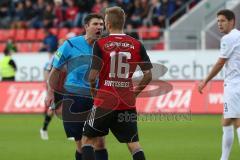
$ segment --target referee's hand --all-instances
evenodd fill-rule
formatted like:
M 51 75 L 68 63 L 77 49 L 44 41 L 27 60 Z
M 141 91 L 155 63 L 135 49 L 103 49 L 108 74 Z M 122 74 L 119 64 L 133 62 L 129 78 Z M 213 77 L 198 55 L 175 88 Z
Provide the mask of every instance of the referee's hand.
M 46 97 L 44 101 L 46 106 L 48 107 L 52 106 L 51 105 L 54 101 L 54 97 L 53 93 L 50 93 L 48 92 Z

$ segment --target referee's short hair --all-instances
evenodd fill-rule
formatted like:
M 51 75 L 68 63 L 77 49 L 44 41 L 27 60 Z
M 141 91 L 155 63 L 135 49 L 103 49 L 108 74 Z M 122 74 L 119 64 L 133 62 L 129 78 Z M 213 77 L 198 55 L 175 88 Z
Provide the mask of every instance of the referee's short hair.
M 84 25 L 88 24 L 91 20 L 92 19 L 94 18 L 101 19 L 104 21 L 104 19 L 102 15 L 100 14 L 94 13 L 90 13 L 92 14 L 88 14 L 85 18 L 84 21 Z
M 235 15 L 233 11 L 226 9 L 222 9 L 224 10 L 220 10 L 217 14 L 217 16 L 221 15 L 225 16 L 228 21 L 233 20 L 235 21 Z

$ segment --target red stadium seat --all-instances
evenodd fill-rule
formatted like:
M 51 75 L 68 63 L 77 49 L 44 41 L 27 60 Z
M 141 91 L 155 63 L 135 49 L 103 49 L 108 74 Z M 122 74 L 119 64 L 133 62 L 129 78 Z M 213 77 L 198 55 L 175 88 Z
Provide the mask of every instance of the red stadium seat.
M 38 29 L 36 35 L 36 40 L 42 41 L 45 37 L 45 33 L 44 29 Z
M 3 29 L 5 30 L 1 30 L 1 34 L 0 32 L 2 40 L 6 42 L 9 38 L 10 39 L 14 40 L 16 36 L 15 33 L 15 29 Z
M 38 29 L 36 35 L 36 40 L 41 41 L 45 38 L 46 34 L 45 36 L 45 32 L 44 29 Z M 59 35 L 59 31 L 58 28 L 52 28 L 48 30 L 53 34 L 57 36 Z
M 4 41 L 4 43 L 7 39 L 5 33 L 6 30 L 2 29 L 0 29 L 0 41 Z
M 150 37 L 148 36 L 149 34 L 148 30 L 149 28 L 145 26 L 142 26 L 138 28 L 138 34 L 140 39 L 147 39 Z
M 16 30 L 14 29 L 10 29 L 5 33 L 9 36 L 6 37 L 10 38 L 15 39 L 14 36 L 15 38 Z
M 148 35 L 150 39 L 158 39 L 160 36 L 160 28 L 157 26 L 152 26 L 148 29 L 150 30 L 149 35 Z
M 58 39 L 66 39 L 66 35 L 68 34 L 69 30 L 68 28 L 62 28 L 59 30 Z
M 17 46 L 18 52 L 30 52 L 31 51 L 30 46 L 31 44 L 28 42 L 20 42 L 16 44 Z
M 0 52 L 1 54 L 4 50 L 6 46 L 6 43 L 0 43 Z
M 26 40 L 32 41 L 36 40 L 36 31 L 37 33 L 36 29 L 28 29 L 26 35 Z
M 58 28 L 51 28 L 49 29 L 52 34 L 54 35 L 58 35 Z
M 26 40 L 26 30 L 24 29 L 17 29 L 16 31 L 15 40 L 18 41 L 22 41 Z
M 31 43 L 31 52 L 39 52 L 40 48 L 41 48 L 42 44 L 41 42 L 35 42 Z

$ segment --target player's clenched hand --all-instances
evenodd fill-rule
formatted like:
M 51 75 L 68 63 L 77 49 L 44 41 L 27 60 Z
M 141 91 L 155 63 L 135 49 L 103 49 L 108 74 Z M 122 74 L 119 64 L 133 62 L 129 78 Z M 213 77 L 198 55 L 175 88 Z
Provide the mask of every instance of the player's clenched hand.
M 202 81 L 198 84 L 198 90 L 200 94 L 204 93 L 202 91 L 205 86 L 206 86 L 206 82 L 204 80 Z

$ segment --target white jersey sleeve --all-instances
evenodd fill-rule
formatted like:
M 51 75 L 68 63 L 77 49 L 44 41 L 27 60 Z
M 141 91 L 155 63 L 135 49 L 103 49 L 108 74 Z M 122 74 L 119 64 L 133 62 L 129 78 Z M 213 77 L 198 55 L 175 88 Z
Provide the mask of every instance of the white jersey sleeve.
M 234 46 L 233 48 L 233 43 L 232 43 L 230 38 L 226 36 L 225 36 L 221 39 L 220 50 L 220 56 L 218 57 L 223 58 L 230 58 L 230 57 L 233 52 Z

